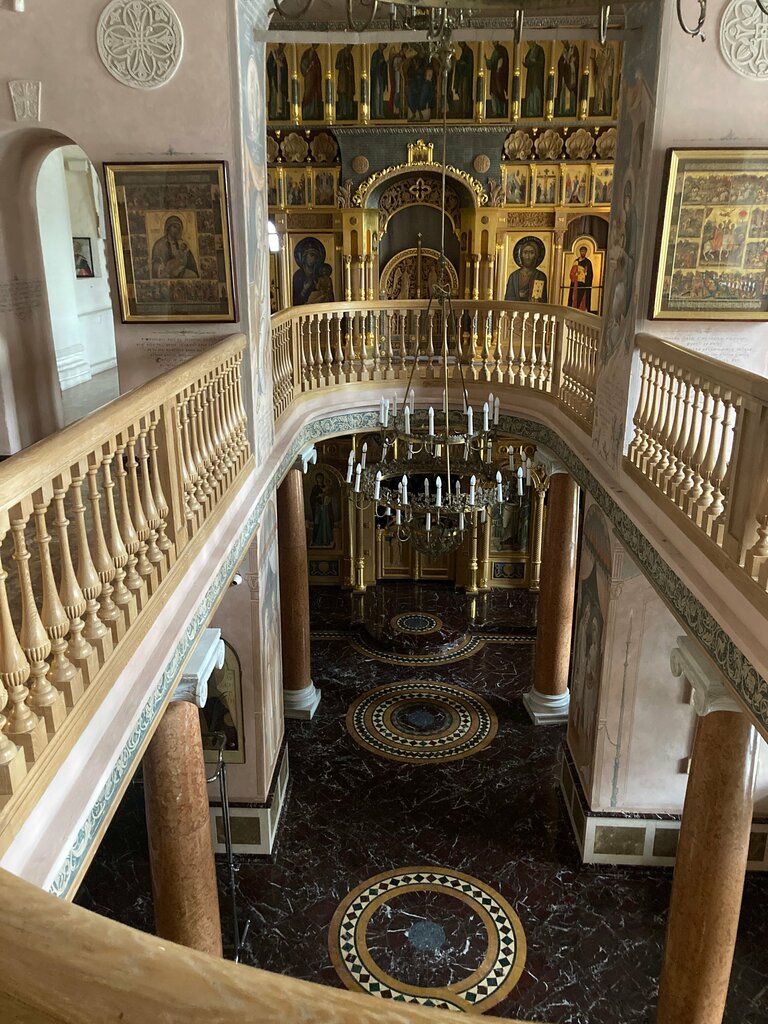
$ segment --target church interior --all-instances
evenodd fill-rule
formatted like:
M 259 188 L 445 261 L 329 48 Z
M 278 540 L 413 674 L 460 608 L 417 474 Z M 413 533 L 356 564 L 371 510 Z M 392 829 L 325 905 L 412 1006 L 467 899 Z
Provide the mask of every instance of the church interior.
M 13 952 L 0 991 L 0 1019 L 26 1024 L 255 1019 L 266 1023 L 425 1024 L 462 1012 L 540 1024 L 761 1024 L 768 1019 L 768 642 L 768 152 L 763 135 L 768 11 L 763 0 L 520 0 L 519 7 L 499 0 L 225 0 L 78 0 L 76 14 L 38 0 L 0 0 L 0 297 L 0 946 Z

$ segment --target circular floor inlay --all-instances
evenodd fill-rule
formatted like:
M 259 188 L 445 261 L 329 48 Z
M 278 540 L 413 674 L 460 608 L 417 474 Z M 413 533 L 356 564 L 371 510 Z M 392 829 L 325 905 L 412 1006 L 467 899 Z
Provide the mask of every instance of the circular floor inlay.
M 365 881 L 348 894 L 334 913 L 329 936 L 331 959 L 343 983 L 352 990 L 360 990 L 392 1000 L 442 1008 L 483 1013 L 508 996 L 522 974 L 527 948 L 521 922 L 507 901 L 498 892 L 472 876 L 439 867 L 414 867 L 385 872 Z
M 396 632 L 415 635 L 430 634 L 437 632 L 441 629 L 443 624 L 440 618 L 432 614 L 419 612 L 409 612 L 396 615 L 391 619 L 391 626 Z
M 471 691 L 447 682 L 415 679 L 381 685 L 363 694 L 355 700 L 348 710 L 346 718 L 347 729 L 357 743 L 380 756 L 410 763 L 458 760 L 471 755 L 487 746 L 496 734 L 498 723 L 495 713 L 483 699 Z

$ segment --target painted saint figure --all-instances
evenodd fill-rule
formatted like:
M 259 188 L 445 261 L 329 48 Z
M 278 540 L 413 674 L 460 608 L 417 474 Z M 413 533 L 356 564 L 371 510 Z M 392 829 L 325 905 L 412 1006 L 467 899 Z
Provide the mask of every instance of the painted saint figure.
M 325 481 L 325 474 L 318 472 L 309 496 L 310 511 L 312 516 L 310 547 L 321 548 L 332 548 L 334 544 L 334 518 L 331 487 Z
M 557 97 L 555 107 L 555 116 L 575 117 L 577 112 L 577 107 L 580 61 L 578 48 L 575 42 L 563 40 L 563 51 L 558 62 Z
M 163 237 L 156 240 L 152 249 L 152 276 L 156 278 L 199 278 L 199 273 L 195 258 L 183 236 L 183 223 L 180 217 L 173 215 L 166 218 Z
M 269 53 L 266 64 L 268 87 L 268 115 L 270 120 L 283 120 L 289 118 L 288 66 L 285 50 L 285 42 L 277 43 L 277 48 Z
M 456 118 L 467 119 L 472 117 L 474 69 L 474 55 L 471 49 L 465 41 L 460 41 L 460 51 L 453 67 L 451 112 Z
M 537 42 L 531 42 L 523 62 L 524 66 L 527 70 L 526 89 L 522 104 L 522 113 L 524 117 L 543 117 L 544 111 L 544 84 L 546 57 L 543 49 Z
M 372 119 L 385 119 L 385 96 L 389 83 L 389 68 L 385 52 L 387 43 L 379 43 L 371 56 L 370 67 L 371 115 Z
M 294 272 L 292 283 L 292 302 L 293 306 L 309 304 L 312 295 L 318 291 L 318 280 L 321 268 L 325 263 L 326 250 L 324 245 L 316 237 L 308 236 L 298 242 L 294 251 L 294 259 L 299 268 Z M 324 283 L 320 288 L 324 289 L 328 287 Z M 311 301 L 324 301 L 316 299 Z
M 490 73 L 489 84 L 489 98 L 486 105 L 486 115 L 491 118 L 506 117 L 508 110 L 509 67 L 509 57 L 507 48 L 494 40 L 492 52 L 485 62 Z
M 538 269 L 545 256 L 544 243 L 537 236 L 525 236 L 516 243 L 513 252 L 513 257 L 519 268 L 510 275 L 507 283 L 505 301 L 539 302 L 547 303 L 547 275 Z
M 351 44 L 347 44 L 338 52 L 335 63 L 337 78 L 336 116 L 338 120 L 354 120 L 357 116 L 357 104 L 355 100 L 355 94 L 356 90 L 354 60 Z
M 587 247 L 582 245 L 579 249 L 579 256 L 574 262 L 569 273 L 570 283 L 568 306 L 589 312 L 591 311 L 591 293 L 594 273 L 592 263 L 587 255 L 588 251 Z
M 612 109 L 612 102 L 614 63 L 614 50 L 610 43 L 596 46 L 592 51 L 592 61 L 594 69 L 594 95 L 591 112 L 592 116 L 610 116 Z
M 312 43 L 311 47 L 302 54 L 300 68 L 304 81 L 304 88 L 301 106 L 303 120 L 323 120 L 322 81 L 322 68 L 319 56 L 317 52 L 320 43 Z

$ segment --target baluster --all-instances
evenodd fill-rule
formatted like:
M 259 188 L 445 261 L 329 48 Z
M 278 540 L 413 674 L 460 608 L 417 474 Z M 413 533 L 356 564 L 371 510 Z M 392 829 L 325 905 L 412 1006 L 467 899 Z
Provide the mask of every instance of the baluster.
M 234 394 L 235 406 L 237 414 L 237 424 L 238 446 L 241 459 L 240 465 L 244 464 L 248 456 L 249 450 L 249 444 L 247 434 L 247 416 L 243 403 L 241 373 L 242 355 L 238 354 L 235 358 L 235 383 Z
M 489 311 L 483 319 L 482 340 L 480 355 L 481 355 L 481 376 L 484 381 L 489 381 L 491 378 L 489 364 L 491 345 L 490 334 L 491 336 L 490 323 L 491 312 Z
M 670 405 L 673 413 L 669 430 L 665 443 L 664 457 L 658 467 L 656 477 L 657 486 L 666 494 L 669 481 L 674 474 L 677 460 L 675 453 L 682 433 L 684 422 L 687 385 L 683 378 L 683 372 L 679 367 L 676 371 L 674 399 Z
M 196 468 L 191 452 L 188 401 L 183 394 L 177 397 L 177 428 L 179 435 L 181 458 L 182 477 L 185 494 L 185 512 L 187 520 L 195 520 L 196 514 L 200 509 L 200 504 L 195 493 Z
M 530 313 L 526 311 L 522 315 L 520 339 L 519 367 L 518 372 L 519 382 L 522 387 L 525 387 L 529 369 L 526 348 L 526 330 L 530 316 Z
M 217 464 L 213 439 L 211 431 L 208 384 L 205 376 L 198 385 L 198 393 L 200 400 L 200 413 L 201 435 L 204 451 L 204 460 L 210 492 L 214 502 L 218 495 L 221 476 L 220 471 L 217 477 Z M 148 516 L 150 512 L 145 507 L 145 511 Z M 139 453 L 141 450 L 141 445 L 139 445 Z
M 136 444 L 136 439 L 132 438 L 127 441 L 128 469 L 128 484 L 132 514 L 132 518 L 139 541 L 137 552 L 136 568 L 141 577 L 150 577 L 152 573 L 152 566 L 147 557 L 148 546 L 147 541 L 150 531 L 141 500 L 137 469 L 138 465 L 135 452 Z
M 151 485 L 149 463 L 149 455 L 147 447 L 147 429 L 141 427 L 138 438 L 138 458 L 140 465 L 142 504 L 147 523 L 147 559 L 153 565 L 163 562 L 163 556 L 157 545 L 159 519 L 159 515 L 152 491 Z
M 520 367 L 519 352 L 516 348 L 515 343 L 515 337 L 518 315 L 518 311 L 513 310 L 509 319 L 508 337 L 507 374 L 509 382 L 513 384 L 517 382 Z
M 105 445 L 102 459 L 103 479 L 109 535 L 109 553 L 115 569 L 112 597 L 115 603 L 125 616 L 127 625 L 132 619 L 133 598 L 125 583 L 126 575 L 125 567 L 128 561 L 128 553 L 119 530 L 114 497 L 115 486 L 111 473 L 114 456 Z
M 311 345 L 311 334 L 309 322 L 306 317 L 302 315 L 298 319 L 296 327 L 299 346 L 301 365 L 301 378 L 305 385 L 311 388 L 312 377 L 313 373 L 313 363 Z M 303 384 L 302 390 L 306 389 Z
M 70 622 L 56 587 L 50 553 L 50 544 L 51 538 L 47 530 L 46 517 L 47 506 L 41 503 L 34 506 L 34 512 L 36 527 L 36 541 L 40 559 L 43 597 L 40 617 L 51 643 L 52 660 L 48 676 L 49 681 L 62 693 L 67 708 L 72 708 L 83 692 L 83 684 L 81 674 L 67 655 L 67 642 L 65 638 L 70 628 Z M 3 757 L 0 752 L 0 764 Z
M 59 477 L 58 482 L 61 486 L 54 485 L 53 498 L 56 516 L 53 523 L 57 533 L 61 566 L 60 600 L 70 621 L 70 638 L 68 646 L 69 656 L 87 675 L 87 682 L 91 682 L 87 662 L 94 653 L 94 648 L 83 636 L 85 625 L 82 616 L 86 609 L 86 599 L 78 582 L 72 561 L 67 528 L 71 522 L 66 518 L 64 500 L 66 492 L 62 481 Z
M 565 348 L 562 373 L 564 383 L 565 401 L 569 408 L 574 409 L 575 386 L 574 379 L 575 345 L 575 333 L 573 325 L 571 321 L 566 321 L 565 330 Z
M 537 312 L 533 314 L 533 320 L 531 336 L 530 378 L 530 385 L 534 388 L 538 387 L 539 381 L 539 365 L 538 342 L 540 340 L 541 320 L 541 315 Z
M 390 379 L 394 376 L 393 365 L 393 348 L 392 344 L 393 324 L 394 316 L 392 312 L 388 311 L 386 315 L 387 319 L 387 328 L 385 348 L 385 378 Z
M 728 491 L 728 478 L 730 474 L 730 460 L 737 414 L 737 409 L 732 399 L 729 397 L 724 400 L 724 414 L 718 456 L 711 478 L 713 487 L 712 501 L 708 509 L 708 514 L 713 527 L 724 514 L 725 510 L 725 497 Z
M 153 411 L 147 434 L 147 445 L 149 456 L 149 466 L 158 519 L 157 526 L 158 537 L 157 546 L 163 555 L 174 547 L 166 534 L 169 505 L 162 488 L 159 469 L 158 450 L 159 450 L 156 438 L 157 422 L 156 423 L 157 413 Z M 219 407 L 220 391 L 217 395 L 217 408 Z M 232 465 L 230 460 L 227 465 Z
M 373 377 L 377 380 L 381 379 L 381 337 L 382 311 L 378 309 L 373 313 L 371 313 L 371 322 L 373 331 L 372 336 L 372 363 Z
M 711 409 L 711 427 L 701 468 L 701 492 L 696 503 L 696 510 L 692 511 L 700 525 L 703 520 L 701 514 L 707 510 L 713 501 L 714 485 L 712 481 L 712 477 L 719 454 L 723 439 L 724 431 L 723 423 L 726 409 L 723 399 L 719 396 L 712 399 L 713 403 Z
M 670 376 L 665 364 L 659 363 L 655 399 L 653 411 L 653 418 L 649 428 L 650 440 L 649 446 L 645 453 L 643 470 L 648 479 L 653 479 L 653 469 L 661 457 L 661 435 L 662 427 L 666 419 L 670 385 Z
M 210 427 L 213 447 L 214 471 L 221 490 L 223 490 L 227 481 L 229 468 L 231 464 L 227 450 L 220 412 L 221 386 L 221 369 L 218 367 L 212 371 L 208 384 Z M 154 474 L 152 478 L 153 493 L 155 489 Z M 149 446 L 149 426 L 148 428 L 147 441 Z M 155 497 L 157 502 L 157 493 Z
M 326 371 L 325 378 L 327 383 L 330 383 L 332 378 L 335 375 L 337 368 L 333 366 L 334 362 L 329 325 L 329 321 L 327 313 L 323 312 L 320 324 L 325 343 L 326 357 Z
M 206 507 L 211 488 L 206 486 L 207 482 L 200 438 L 199 429 L 198 402 L 194 386 L 189 391 L 188 403 L 189 413 L 189 424 L 191 443 L 191 453 L 195 470 L 193 476 L 197 497 L 202 509 Z
M 643 365 L 640 400 L 638 404 L 635 420 L 635 438 L 633 452 L 633 461 L 640 469 L 642 465 L 641 458 L 649 446 L 650 441 L 647 429 L 650 419 L 655 397 L 655 391 L 656 367 L 652 361 L 653 357 L 647 353 L 641 353 Z
M 690 429 L 685 449 L 682 454 L 682 479 L 677 488 L 675 499 L 680 507 L 684 508 L 684 497 L 693 485 L 693 473 L 692 462 L 697 448 L 701 424 L 702 410 L 704 403 L 704 394 L 697 384 L 693 384 L 693 400 L 691 408 L 691 414 Z
M 89 546 L 82 492 L 83 477 L 79 465 L 70 485 L 71 505 L 78 545 L 77 579 L 86 601 L 84 637 L 89 641 L 100 643 L 98 649 L 101 658 L 104 652 L 103 647 L 109 632 L 99 617 L 100 609 L 98 599 L 101 592 L 101 582 L 93 562 Z
M 234 463 L 231 444 L 225 416 L 225 401 L 226 367 L 216 369 L 214 378 L 211 383 L 213 420 L 218 464 L 220 468 L 224 485 L 229 483 L 232 476 Z M 165 536 L 165 515 L 160 506 L 161 497 L 167 507 L 162 494 L 156 457 L 151 446 L 155 445 L 154 451 L 157 451 L 155 436 L 156 413 L 153 413 L 148 438 L 151 460 L 153 490 L 155 494 L 161 519 L 158 531 L 161 537 Z M 169 550 L 171 542 L 165 537 L 166 548 L 159 541 L 158 545 L 162 551 Z
M 51 684 L 48 678 L 49 668 L 47 659 L 51 652 L 51 642 L 38 612 L 29 567 L 31 555 L 27 546 L 25 532 L 29 516 L 22 513 L 21 507 L 17 506 L 11 524 L 14 548 L 13 558 L 17 566 L 21 605 L 21 626 L 18 639 L 30 667 L 27 703 L 30 714 L 40 716 L 48 737 L 53 736 L 63 723 L 66 713 L 64 698 Z M 28 726 L 25 731 L 34 734 L 36 727 L 25 712 L 24 719 Z
M 10 620 L 4 586 L 5 577 L 0 570 L 0 631 L 0 798 L 8 798 L 17 790 L 26 772 L 26 763 L 23 749 L 15 745 L 6 735 L 7 719 L 3 712 L 7 705 L 8 699 L 6 661 L 5 635 L 8 623 L 3 620 Z M 14 637 L 12 623 L 9 631 Z
M 703 492 L 703 481 L 702 470 L 709 445 L 712 423 L 712 415 L 714 400 L 709 389 L 709 385 L 705 384 L 703 388 L 704 398 L 702 405 L 702 410 L 698 442 L 692 461 L 693 475 L 693 485 L 687 493 L 688 505 L 687 514 L 693 517 L 693 509 L 696 502 Z
M 503 381 L 504 377 L 504 373 L 502 365 L 503 354 L 502 349 L 502 339 L 504 335 L 506 323 L 506 311 L 500 310 L 496 322 L 495 345 L 493 359 L 494 357 L 494 369 L 493 380 L 499 383 Z
M 236 369 L 234 363 L 230 362 L 226 367 L 223 377 L 223 406 L 224 426 L 227 451 L 231 467 L 230 473 L 233 479 L 240 466 L 240 454 L 234 390 L 236 385 Z
M 328 330 L 333 333 L 335 344 L 336 382 L 339 383 L 343 382 L 346 378 L 347 367 L 345 363 L 342 342 L 338 312 L 333 312 L 330 316 Z M 377 352 L 374 358 L 378 358 Z
M 696 401 L 696 392 L 695 387 L 690 380 L 685 380 L 684 385 L 686 390 L 684 404 L 683 422 L 679 436 L 675 442 L 673 450 L 673 471 L 669 473 L 666 491 L 674 501 L 677 489 L 684 479 L 685 475 L 685 467 L 684 454 L 689 444 L 694 423 L 694 409 Z
M 367 353 L 368 339 L 367 322 L 368 324 L 368 314 L 364 311 L 358 311 L 360 338 L 360 358 L 361 368 L 360 379 L 364 381 L 370 379 L 368 355 Z
M 97 475 L 100 463 L 91 460 L 96 456 L 91 456 L 87 472 L 88 480 L 88 495 L 91 508 L 93 524 L 93 564 L 101 584 L 100 601 L 101 606 L 99 615 L 102 620 L 110 623 L 120 619 L 120 611 L 114 602 L 112 581 L 114 580 L 116 571 L 106 544 L 100 512 L 101 495 L 98 488 Z
M 45 723 L 32 712 L 26 702 L 29 692 L 26 683 L 30 675 L 30 666 L 15 631 L 8 606 L 5 582 L 8 576 L 0 559 L 0 680 L 10 700 L 9 714 L 5 719 L 4 729 L 5 734 L 23 748 L 26 761 L 32 763 L 37 759 L 47 743 Z M 9 757 L 16 757 L 3 743 L 2 748 Z M 5 536 L 4 532 L 0 537 L 0 546 Z

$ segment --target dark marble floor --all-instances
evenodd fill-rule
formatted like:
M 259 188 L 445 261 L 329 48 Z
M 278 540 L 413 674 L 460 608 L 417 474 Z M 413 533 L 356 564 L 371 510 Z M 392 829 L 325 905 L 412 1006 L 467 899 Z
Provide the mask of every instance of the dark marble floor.
M 488 643 L 469 659 L 427 668 L 386 664 L 362 655 L 341 636 L 313 640 L 313 674 L 324 696 L 312 723 L 288 722 L 292 783 L 274 857 L 240 858 L 236 875 L 241 918 L 253 920 L 243 962 L 337 987 L 341 983 L 328 953 L 328 926 L 347 893 L 376 874 L 406 866 L 431 865 L 475 876 L 499 892 L 519 916 L 527 942 L 526 966 L 515 988 L 488 1014 L 565 1024 L 647 1024 L 652 1023 L 672 871 L 582 866 L 556 784 L 556 763 L 562 728 L 533 728 L 520 700 L 531 681 L 532 644 Z M 493 743 L 463 760 L 431 764 L 403 764 L 380 758 L 353 742 L 345 726 L 346 710 L 357 696 L 376 685 L 410 678 L 428 678 L 462 685 L 481 695 L 494 710 L 500 727 Z M 386 970 L 418 985 L 473 970 L 481 953 L 476 920 L 468 910 L 453 915 L 444 896 L 400 897 L 371 917 L 369 939 Z M 77 903 L 149 931 L 152 912 L 141 786 L 131 786 L 77 896 Z M 495 594 L 472 625 L 467 618 L 468 599 L 448 588 L 396 585 L 387 586 L 376 600 L 377 616 L 420 611 L 438 615 L 450 630 L 466 628 L 502 633 L 532 625 L 536 607 L 531 595 L 518 591 Z M 757 1024 L 768 1019 L 768 968 L 763 951 L 768 943 L 768 877 L 748 877 L 725 1024 Z M 355 617 L 353 599 L 335 589 L 313 591 L 313 627 L 344 632 Z M 226 873 L 221 867 L 222 916 L 225 935 L 230 935 Z M 431 948 L 449 959 L 442 965 L 431 958 Z

